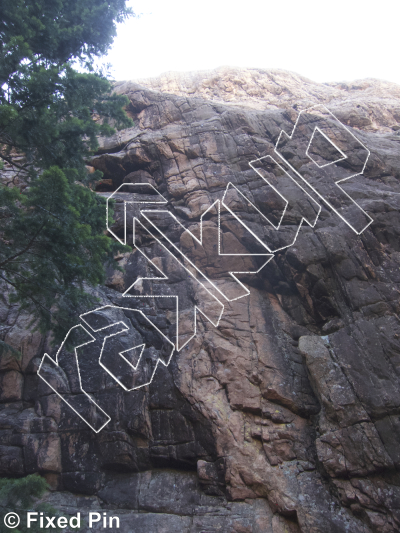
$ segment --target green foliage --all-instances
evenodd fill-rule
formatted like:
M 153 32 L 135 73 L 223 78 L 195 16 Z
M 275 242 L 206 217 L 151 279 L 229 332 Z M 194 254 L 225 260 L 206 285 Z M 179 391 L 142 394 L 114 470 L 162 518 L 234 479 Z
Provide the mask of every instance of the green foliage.
M 95 285 L 104 281 L 104 265 L 111 262 L 116 266 L 113 257 L 118 251 L 127 250 L 105 235 L 105 201 L 85 186 L 102 176 L 100 172 L 88 176 L 85 166 L 87 159 L 98 146 L 97 135 L 113 135 L 115 129 L 130 126 L 132 122 L 123 110 L 128 98 L 111 93 L 112 85 L 101 73 L 93 73 L 93 58 L 106 52 L 115 36 L 116 24 L 132 12 L 125 6 L 126 0 L 15 0 L 0 3 L 0 161 L 13 166 L 2 169 L 3 174 L 17 171 L 27 186 L 23 189 L 7 186 L 0 182 L 0 278 L 13 287 L 12 301 L 17 301 L 32 313 L 32 322 L 43 332 L 53 330 L 55 343 L 60 341 L 76 319 L 77 312 L 93 307 L 95 300 L 85 292 L 84 282 Z M 78 59 L 90 72 L 77 72 L 71 64 Z
M 44 60 L 50 63 L 59 65 L 74 59 L 85 61 L 89 64 L 93 56 L 104 55 L 111 45 L 116 34 L 116 23 L 122 21 L 133 12 L 125 6 L 127 0 L 14 0 L 0 3 L 0 36 L 1 40 L 0 57 L 0 83 L 13 83 L 18 80 L 19 73 L 28 61 L 40 63 Z
M 0 508 L 4 515 L 10 512 L 16 512 L 21 517 L 21 522 L 19 526 L 12 530 L 16 533 L 26 533 L 30 532 L 35 533 L 40 531 L 39 524 L 34 524 L 28 529 L 26 526 L 26 511 L 44 512 L 46 514 L 57 517 L 58 513 L 51 505 L 44 503 L 36 503 L 36 500 L 41 497 L 48 488 L 47 482 L 37 474 L 33 474 L 26 477 L 17 479 L 0 478 Z M 5 526 L 2 519 L 0 522 L 0 533 L 7 533 L 11 530 Z
M 12 154 L 16 150 L 25 154 L 28 162 L 24 165 L 25 170 L 44 169 L 56 165 L 64 169 L 74 169 L 70 179 L 86 180 L 85 159 L 98 146 L 97 135 L 111 135 L 115 130 L 108 124 L 111 118 L 117 128 L 130 126 L 132 123 L 123 110 L 123 106 L 129 102 L 123 95 L 110 94 L 111 85 L 108 80 L 96 74 L 78 73 L 70 65 L 66 64 L 59 67 L 46 68 L 42 66 L 33 68 L 25 68 L 21 71 L 18 86 L 14 85 L 12 91 L 0 97 L 0 137 L 1 157 L 6 161 L 12 162 Z M 102 117 L 101 121 L 94 121 L 96 114 Z
M 15 289 L 11 300 L 20 302 L 23 308 L 35 310 L 34 320 L 39 317 L 39 328 L 44 332 L 51 329 L 59 341 L 65 334 L 66 329 L 72 326 L 78 311 L 93 307 L 95 299 L 84 292 L 83 282 L 95 285 L 104 281 L 104 264 L 112 261 L 120 246 L 104 234 L 105 216 L 105 200 L 84 187 L 70 182 L 63 171 L 55 165 L 31 181 L 31 185 L 25 194 L 20 194 L 18 188 L 0 188 L 0 202 L 3 212 L 2 239 L 0 243 L 0 277 Z

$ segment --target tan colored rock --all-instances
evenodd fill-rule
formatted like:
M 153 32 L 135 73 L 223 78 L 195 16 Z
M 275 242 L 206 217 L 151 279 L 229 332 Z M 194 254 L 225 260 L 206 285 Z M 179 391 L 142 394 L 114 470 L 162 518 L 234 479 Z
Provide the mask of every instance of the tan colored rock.
M 398 500 L 400 379 L 399 270 L 400 207 L 398 123 L 399 119 L 399 86 L 373 80 L 344 84 L 318 84 L 284 71 L 224 68 L 208 73 L 163 76 L 154 80 L 116 83 L 117 92 L 127 93 L 134 126 L 100 142 L 100 148 L 92 162 L 115 189 L 123 183 L 154 182 L 168 201 L 167 209 L 198 238 L 200 217 L 217 200 L 221 200 L 228 182 L 243 188 L 246 198 L 257 203 L 264 191 L 247 162 L 271 150 L 281 130 L 291 132 L 299 110 L 323 102 L 345 123 L 351 126 L 372 153 L 364 174 L 346 182 L 346 190 L 375 220 L 361 236 L 355 234 L 335 215 L 323 206 L 316 228 L 302 226 L 294 246 L 279 252 L 258 274 L 239 277 L 251 294 L 234 302 L 224 301 L 224 311 L 217 327 L 199 313 L 195 338 L 173 357 L 168 369 L 160 364 L 151 385 L 132 392 L 124 391 L 98 364 L 101 339 L 82 350 L 81 381 L 113 420 L 100 434 L 93 434 L 81 419 L 34 374 L 41 345 L 32 339 L 29 353 L 22 318 L 1 300 L 2 334 L 28 354 L 24 366 L 24 400 L 1 404 L 0 417 L 3 458 L 11 458 L 14 475 L 23 472 L 16 464 L 23 451 L 24 472 L 39 471 L 37 459 L 61 489 L 88 494 L 88 505 L 117 507 L 129 516 L 129 527 L 137 531 L 232 531 L 251 533 L 390 533 L 399 531 Z M 207 213 L 203 247 L 176 225 L 159 220 L 171 241 L 184 250 L 228 297 L 238 290 L 228 271 L 253 269 L 261 264 L 251 256 L 217 256 L 216 213 Z M 108 286 L 94 289 L 100 305 L 143 305 L 144 312 L 167 336 L 175 337 L 175 302 L 170 298 L 124 299 L 122 295 L 137 277 L 153 274 L 136 251 L 119 258 L 125 272 L 109 272 Z M 171 268 L 172 260 L 148 235 L 139 234 L 138 243 L 160 269 L 169 269 L 170 278 L 158 286 L 142 279 L 136 296 L 154 295 L 160 286 L 165 296 L 180 296 L 182 337 L 189 338 L 193 331 L 193 307 L 207 304 L 206 292 L 179 270 Z M 221 250 L 256 251 L 259 244 L 225 209 L 221 209 Z M 274 232 L 245 202 L 230 196 L 234 212 L 259 232 L 260 239 L 273 243 Z M 134 325 L 137 342 L 154 348 L 154 329 L 128 311 L 123 316 Z M 74 369 L 74 354 L 65 354 L 73 401 L 79 403 L 79 380 Z M 124 197 L 117 194 L 114 230 L 121 236 L 124 228 Z M 279 223 L 281 203 L 276 194 L 265 203 Z M 58 474 L 57 443 L 47 443 L 48 436 L 60 434 L 62 471 Z M 297 223 L 292 210 L 280 231 L 289 236 Z M 127 205 L 127 220 L 140 215 L 138 206 Z M 77 497 L 58 493 L 60 505 Z M 15 372 L 21 368 L 5 361 L 4 369 Z M 218 316 L 220 303 L 208 309 Z M 98 194 L 107 198 L 111 191 Z
M 397 126 L 400 119 L 400 109 L 399 105 L 400 89 L 397 84 L 375 79 L 357 80 L 351 83 L 318 83 L 292 72 L 276 69 L 237 68 L 225 66 L 214 70 L 182 73 L 176 72 L 166 72 L 159 77 L 117 82 L 115 86 L 117 92 L 129 95 L 140 91 L 140 87 L 145 87 L 154 91 L 182 96 L 201 98 L 215 102 L 228 103 L 234 106 L 243 106 L 260 110 L 281 108 L 292 109 L 295 104 L 299 111 L 319 102 L 329 106 L 339 119 L 351 126 L 370 131 L 390 131 L 393 126 Z
M 17 401 L 22 399 L 23 387 L 24 380 L 22 375 L 19 371 L 11 370 L 0 374 L 0 399 L 3 401 Z
M 45 441 L 41 443 L 40 449 L 38 451 L 38 457 L 37 461 L 38 467 L 41 471 L 52 472 L 62 472 L 61 457 L 61 450 L 60 437 L 56 434 L 50 434 Z
M 22 354 L 22 358 L 20 362 L 21 368 L 22 370 L 26 370 L 31 360 L 36 356 L 40 355 L 40 349 L 43 342 L 43 336 L 37 331 L 33 331 L 27 326 L 31 321 L 31 316 L 27 313 L 19 313 L 17 320 L 7 332 L 4 341 Z

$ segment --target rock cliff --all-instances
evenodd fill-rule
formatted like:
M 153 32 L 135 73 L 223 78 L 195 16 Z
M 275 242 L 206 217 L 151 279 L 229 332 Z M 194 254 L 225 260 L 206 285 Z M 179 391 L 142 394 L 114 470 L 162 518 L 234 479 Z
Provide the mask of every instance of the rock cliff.
M 128 111 L 135 126 L 100 141 L 100 149 L 90 164 L 105 173 L 97 192 L 107 198 L 123 184 L 148 184 L 166 200 L 165 212 L 154 219 L 171 246 L 176 246 L 226 295 L 247 292 L 226 300 L 216 325 L 199 312 L 194 329 L 193 307 L 219 314 L 190 272 L 170 265 L 173 254 L 144 228 L 135 241 L 152 263 L 136 249 L 118 258 L 123 271 L 109 272 L 106 286 L 95 289 L 101 305 L 120 307 L 118 320 L 130 320 L 136 341 L 158 355 L 162 349 L 144 316 L 150 317 L 160 332 L 187 345 L 175 352 L 168 366 L 159 365 L 150 384 L 133 391 L 123 390 L 98 363 L 98 346 L 88 347 L 80 360 L 82 384 L 112 419 L 96 434 L 36 375 L 44 352 L 56 355 L 48 346 L 48 339 L 26 328 L 30 318 L 8 302 L 6 286 L 0 300 L 1 338 L 24 354 L 20 361 L 9 355 L 0 360 L 0 474 L 11 477 L 40 471 L 54 488 L 47 498 L 59 510 L 110 509 L 121 518 L 122 531 L 261 533 L 390 533 L 400 530 L 400 135 L 400 86 L 376 80 L 319 84 L 288 72 L 222 68 L 215 71 L 186 75 L 168 74 L 157 79 L 116 83 L 116 91 L 129 97 Z M 342 187 L 373 222 L 358 234 L 337 213 L 346 208 L 346 196 L 329 205 L 316 194 L 307 195 L 307 211 L 315 213 L 316 224 L 302 224 L 290 247 L 286 245 L 301 216 L 297 203 L 282 219 L 282 197 L 269 191 L 269 197 L 249 163 L 271 153 L 282 131 L 291 134 L 300 112 L 316 104 L 324 104 L 370 152 L 365 169 Z M 122 240 L 125 229 L 124 198 L 117 193 L 113 231 Z M 242 192 L 229 198 L 231 209 L 209 209 L 224 197 L 229 182 Z M 154 265 L 169 276 L 158 284 L 145 279 Z M 174 337 L 176 318 L 171 296 L 180 297 L 181 330 Z M 262 207 L 282 223 L 277 233 L 262 217 Z M 83 395 L 76 379 L 66 393 L 75 400 Z M 139 215 L 138 203 L 127 206 L 128 219 Z M 260 242 L 267 242 L 274 256 L 267 262 Z M 307 163 L 288 152 L 299 172 Z M 136 202 L 151 201 L 138 187 Z M 63 352 L 66 368 L 71 368 L 71 353 Z M 132 242 L 132 225 L 126 225 L 128 244 Z M 240 286 L 229 275 L 239 271 Z M 314 169 L 308 179 L 318 180 L 318 171 Z M 133 315 L 140 302 L 143 315 Z M 220 249 L 236 256 L 219 256 Z M 144 279 L 132 288 L 138 276 Z

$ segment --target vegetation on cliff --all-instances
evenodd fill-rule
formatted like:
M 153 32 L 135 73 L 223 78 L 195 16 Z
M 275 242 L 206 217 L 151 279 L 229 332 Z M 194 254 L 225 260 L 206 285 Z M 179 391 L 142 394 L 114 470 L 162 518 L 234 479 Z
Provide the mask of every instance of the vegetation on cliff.
M 39 499 L 49 487 L 45 479 L 36 474 L 32 474 L 22 478 L 18 479 L 0 478 L 0 509 L 5 515 L 10 512 L 17 513 L 22 520 L 17 527 L 12 529 L 16 533 L 26 533 L 28 532 L 35 533 L 41 530 L 39 523 L 34 523 L 27 527 L 26 514 L 28 511 L 56 516 L 59 516 L 59 512 L 46 502 L 41 502 Z M 0 533 L 7 533 L 10 529 L 2 520 L 0 523 Z M 60 528 L 56 528 L 55 531 L 60 531 Z
M 94 285 L 104 280 L 104 263 L 112 260 L 119 245 L 104 235 L 106 210 L 104 199 L 95 195 L 87 185 L 101 177 L 100 171 L 88 176 L 85 162 L 97 147 L 97 135 L 111 135 L 117 129 L 132 125 L 123 108 L 128 99 L 112 92 L 112 84 L 101 69 L 94 70 L 94 61 L 108 50 L 116 33 L 116 24 L 132 14 L 125 0 L 14 0 L 0 5 L 0 158 L 3 178 L 0 182 L 0 280 L 13 288 L 12 298 L 32 313 L 33 323 L 44 332 L 52 329 L 56 340 L 60 340 L 75 320 L 78 308 L 89 306 L 93 299 L 85 291 L 84 282 Z

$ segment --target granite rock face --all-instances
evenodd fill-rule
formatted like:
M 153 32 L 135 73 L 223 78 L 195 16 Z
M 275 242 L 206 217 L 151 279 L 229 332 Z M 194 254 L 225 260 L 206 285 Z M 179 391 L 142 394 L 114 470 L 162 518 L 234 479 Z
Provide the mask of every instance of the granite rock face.
M 400 109 L 399 104 L 400 90 L 397 84 L 374 79 L 357 80 L 350 83 L 343 82 L 322 84 L 314 82 L 297 74 L 277 69 L 262 70 L 264 69 L 222 67 L 214 70 L 186 73 L 167 72 L 159 77 L 134 81 L 124 81 L 116 83 L 116 91 L 124 93 L 135 92 L 135 87 L 140 85 L 157 92 L 169 93 L 190 98 L 196 97 L 217 103 L 228 103 L 232 106 L 244 106 L 260 110 L 283 109 L 304 109 L 315 104 L 325 104 L 343 123 L 368 131 L 389 131 L 398 127 Z
M 98 363 L 98 346 L 87 347 L 80 359 L 82 384 L 112 420 L 96 434 L 36 375 L 43 353 L 56 354 L 46 339 L 26 328 L 30 318 L 8 303 L 6 286 L 0 301 L 1 338 L 23 353 L 21 361 L 5 355 L 0 362 L 0 473 L 11 477 L 40 471 L 55 490 L 47 496 L 54 506 L 74 514 L 77 509 L 111 509 L 125 531 L 275 533 L 388 533 L 400 530 L 400 211 L 400 87 L 372 79 L 348 84 L 317 84 L 283 71 L 222 69 L 190 76 L 167 75 L 159 79 L 117 83 L 117 91 L 128 95 L 134 126 L 100 142 L 100 148 L 90 165 L 105 172 L 97 192 L 108 198 L 121 184 L 148 184 L 168 201 L 151 220 L 224 294 L 244 297 L 227 299 L 217 328 L 199 312 L 194 337 L 173 356 L 168 366 L 159 365 L 150 385 L 126 392 Z M 275 223 L 283 213 L 282 197 L 267 191 L 249 162 L 270 154 L 282 130 L 291 134 L 300 110 L 323 103 L 371 152 L 364 171 L 342 187 L 374 222 L 358 235 L 315 193 L 303 204 L 290 205 L 278 232 L 239 195 L 228 197 L 229 204 L 251 233 L 227 210 L 210 210 L 204 220 L 201 246 L 193 236 L 200 236 L 200 216 L 222 197 L 230 182 L 259 210 L 267 209 Z M 147 232 L 138 203 L 127 205 L 128 220 L 137 215 L 144 225 L 137 235 L 138 249 L 119 258 L 123 271 L 110 272 L 106 286 L 95 289 L 101 305 L 122 307 L 120 319 L 129 321 L 137 345 L 145 345 L 150 357 L 162 357 L 162 348 L 149 324 L 128 310 L 139 308 L 164 335 L 176 341 L 174 296 L 179 296 L 181 320 L 179 334 L 184 342 L 193 335 L 195 306 L 219 314 L 218 305 L 207 300 L 196 278 L 176 266 L 172 254 Z M 63 367 L 69 380 L 67 395 L 77 401 L 82 396 L 70 353 L 64 353 Z M 124 195 L 116 196 L 113 232 L 122 239 L 124 233 Z M 302 208 L 319 216 L 314 227 L 303 223 L 294 241 Z M 169 277 L 156 283 L 145 279 L 131 287 L 138 277 L 147 278 L 155 266 Z M 259 241 L 268 243 L 275 256 L 261 269 L 267 258 L 248 254 L 265 253 Z M 308 173 L 306 161 L 290 153 L 294 168 Z M 135 201 L 149 202 L 149 188 L 138 189 Z M 218 219 L 221 223 L 220 250 L 238 256 L 218 256 Z M 346 209 L 346 199 L 343 194 L 333 208 Z M 132 225 L 127 224 L 127 243 L 132 242 Z M 241 272 L 239 287 L 229 272 Z M 308 174 L 310 181 L 319 178 L 316 170 Z M 287 185 L 286 198 L 296 186 Z

